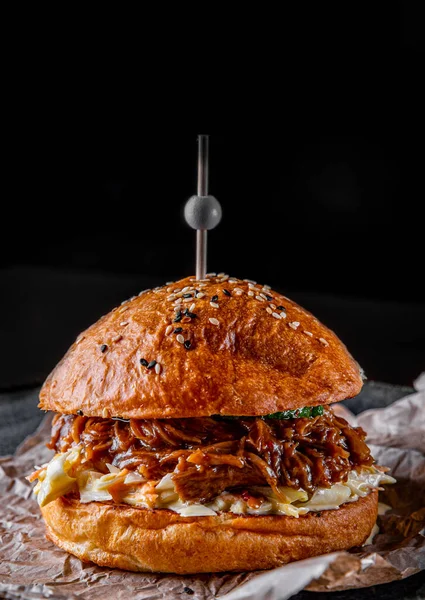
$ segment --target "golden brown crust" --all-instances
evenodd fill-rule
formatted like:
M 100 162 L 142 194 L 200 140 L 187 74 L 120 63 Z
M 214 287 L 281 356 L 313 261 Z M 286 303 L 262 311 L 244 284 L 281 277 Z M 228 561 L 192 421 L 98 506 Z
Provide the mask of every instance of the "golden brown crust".
M 47 536 L 58 546 L 85 561 L 92 561 L 99 565 L 136 571 L 172 572 L 181 574 L 207 572 L 259 570 L 277 567 L 289 562 L 361 545 L 367 539 L 377 518 L 378 493 L 374 491 L 355 502 L 346 504 L 335 510 L 322 512 L 320 516 L 312 512 L 298 519 L 285 516 L 238 516 L 225 512 L 215 517 L 196 517 L 186 518 L 167 510 L 150 510 L 95 502 L 83 505 L 76 499 L 59 498 L 41 509 L 47 526 Z
M 273 291 L 238 280 L 222 281 L 213 277 L 202 287 L 192 279 L 187 279 L 145 293 L 125 303 L 98 321 L 81 335 L 47 379 L 40 393 L 40 408 L 70 414 L 81 410 L 89 416 L 120 416 L 124 418 L 198 417 L 216 414 L 233 415 L 259 415 L 306 406 L 332 403 L 358 394 L 363 385 L 358 366 L 338 337 L 309 313 L 287 298 Z M 183 317 L 179 323 L 174 323 L 175 313 L 172 299 L 168 299 L 174 289 L 189 287 L 196 287 L 205 297 L 183 299 L 182 306 L 195 312 L 197 317 Z M 181 336 L 192 344 L 188 350 L 177 339 L 177 333 L 166 333 L 169 326 L 182 328 Z M 140 359 L 160 363 L 160 373 L 140 364 Z M 283 311 L 278 306 L 285 306 L 286 318 L 277 318 Z M 217 296 L 217 308 L 210 304 L 212 296 Z M 210 318 L 218 320 L 218 324 L 210 323 Z M 239 296 L 237 289 L 244 290 Z

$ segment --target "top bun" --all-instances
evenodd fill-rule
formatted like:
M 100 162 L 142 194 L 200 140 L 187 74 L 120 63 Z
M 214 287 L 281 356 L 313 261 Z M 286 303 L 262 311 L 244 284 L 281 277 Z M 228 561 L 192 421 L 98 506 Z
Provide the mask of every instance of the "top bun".
M 332 403 L 357 395 L 363 385 L 358 365 L 335 334 L 297 304 L 266 286 L 213 273 L 201 282 L 192 277 L 144 292 L 123 303 L 82 333 L 47 379 L 40 393 L 40 408 L 73 415 L 80 409 L 86 416 L 134 418 L 181 418 L 217 415 L 251 416 L 268 414 L 285 410 Z

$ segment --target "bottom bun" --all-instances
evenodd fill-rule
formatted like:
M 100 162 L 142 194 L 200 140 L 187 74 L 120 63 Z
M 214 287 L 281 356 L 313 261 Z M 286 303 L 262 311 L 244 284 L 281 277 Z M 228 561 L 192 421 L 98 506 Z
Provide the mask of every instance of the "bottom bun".
M 280 566 L 288 562 L 362 545 L 368 537 L 377 518 L 378 493 L 374 491 L 355 502 L 342 505 L 339 509 L 307 514 L 298 518 L 283 516 L 244 516 L 227 513 L 209 517 L 182 517 L 169 510 L 153 510 L 96 502 L 84 504 L 75 499 L 60 498 L 43 507 L 42 511 L 47 527 L 48 538 L 61 548 L 86 561 L 91 561 L 99 565 L 135 571 L 185 574 L 207 572 L 263 570 Z

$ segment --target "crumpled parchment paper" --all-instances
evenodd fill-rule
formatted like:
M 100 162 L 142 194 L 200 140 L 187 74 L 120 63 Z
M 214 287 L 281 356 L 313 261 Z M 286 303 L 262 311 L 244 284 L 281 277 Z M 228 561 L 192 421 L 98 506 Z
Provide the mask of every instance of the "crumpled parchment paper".
M 38 600 L 45 597 L 54 600 L 91 599 L 140 600 L 196 598 L 202 600 L 217 598 L 228 600 L 285 600 L 304 588 L 313 591 L 332 591 L 364 587 L 401 579 L 425 569 L 425 372 L 415 383 L 416 392 L 383 409 L 368 410 L 355 417 L 351 413 L 347 415 L 351 422 L 362 426 L 368 433 L 368 442 L 378 463 L 389 467 L 397 482 L 380 494 L 380 501 L 390 505 L 392 510 L 378 518 L 379 532 L 370 545 L 350 551 L 321 556 L 260 573 L 223 574 L 183 576 L 133 573 L 86 564 L 56 547 L 45 538 L 43 521 L 30 484 L 23 478 L 32 471 L 34 465 L 46 462 L 52 454 L 45 446 L 50 430 L 50 417 L 45 419 L 38 430 L 22 444 L 14 456 L 0 458 L 0 590 L 2 597 L 23 600 Z

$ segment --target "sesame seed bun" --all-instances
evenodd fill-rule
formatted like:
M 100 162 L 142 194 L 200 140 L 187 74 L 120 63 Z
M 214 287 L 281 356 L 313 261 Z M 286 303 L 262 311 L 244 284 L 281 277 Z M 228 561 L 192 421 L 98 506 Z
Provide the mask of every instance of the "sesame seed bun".
M 134 418 L 184 418 L 216 415 L 254 416 L 303 407 L 333 403 L 357 395 L 363 385 L 358 365 L 335 334 L 297 304 L 267 287 L 250 282 L 219 276 L 200 281 L 189 278 L 144 293 L 122 304 L 81 334 L 45 382 L 40 394 L 40 408 L 67 414 L 83 411 L 86 416 Z
M 182 517 L 168 510 L 153 510 L 96 502 L 81 504 L 78 500 L 61 497 L 42 508 L 48 536 L 55 544 L 85 561 L 91 561 L 99 565 L 136 571 L 172 572 L 180 574 L 228 571 L 243 571 L 274 568 L 292 561 L 362 545 L 370 534 L 377 517 L 378 493 L 374 491 L 355 502 L 342 505 L 339 509 L 307 514 L 296 519 L 288 516 L 243 516 L 225 512 L 213 517 Z

